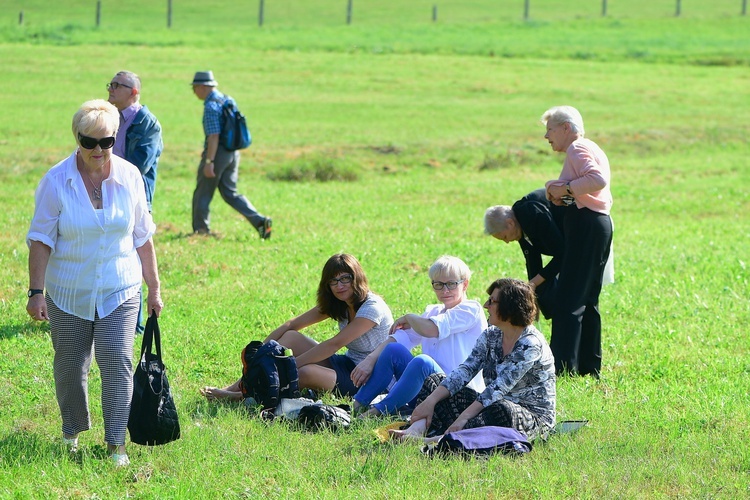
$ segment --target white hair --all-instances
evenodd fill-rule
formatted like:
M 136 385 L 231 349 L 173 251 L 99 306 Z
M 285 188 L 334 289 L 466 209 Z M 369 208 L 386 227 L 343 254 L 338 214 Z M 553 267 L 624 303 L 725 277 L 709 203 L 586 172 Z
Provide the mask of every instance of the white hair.
M 431 280 L 434 280 L 439 277 L 448 277 L 455 278 L 459 280 L 469 280 L 471 276 L 471 272 L 467 264 L 466 264 L 459 258 L 451 256 L 440 256 L 431 266 L 428 273 Z
M 540 120 L 545 126 L 550 122 L 557 125 L 569 123 L 573 132 L 582 136 L 585 134 L 583 119 L 579 111 L 575 108 L 571 106 L 557 106 L 551 108 L 544 112 Z
M 497 205 L 491 207 L 486 210 L 484 217 L 485 234 L 492 235 L 499 233 L 507 229 L 509 220 L 513 220 L 515 216 L 512 210 L 512 207 L 503 205 Z

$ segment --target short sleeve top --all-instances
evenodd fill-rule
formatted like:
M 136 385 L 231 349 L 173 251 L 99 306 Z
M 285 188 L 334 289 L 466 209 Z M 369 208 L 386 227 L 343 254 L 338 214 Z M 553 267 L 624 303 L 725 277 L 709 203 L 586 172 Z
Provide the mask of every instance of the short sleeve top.
M 353 360 L 355 364 L 359 363 L 381 343 L 386 339 L 393 323 L 393 318 L 390 309 L 381 297 L 369 291 L 365 301 L 356 313 L 356 317 L 362 317 L 374 322 L 375 326 L 361 336 L 355 339 L 346 346 L 347 348 L 346 356 Z M 343 320 L 338 322 L 340 331 L 349 324 L 349 320 Z

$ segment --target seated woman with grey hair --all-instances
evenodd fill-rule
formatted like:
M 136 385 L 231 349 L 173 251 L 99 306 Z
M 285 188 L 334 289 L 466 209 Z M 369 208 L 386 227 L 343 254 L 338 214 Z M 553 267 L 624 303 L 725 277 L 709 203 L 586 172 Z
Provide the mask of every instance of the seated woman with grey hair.
M 564 250 L 564 240 L 562 230 L 565 209 L 552 204 L 546 197 L 544 189 L 537 189 L 514 203 L 513 206 L 497 205 L 487 209 L 484 216 L 485 233 L 506 243 L 517 240 L 524 255 L 529 283 L 534 290 L 542 313 L 547 318 L 552 318 L 553 314 L 555 281 L 562 265 Z M 543 264 L 542 255 L 551 257 L 547 264 Z
M 369 407 L 363 416 L 370 416 L 395 413 L 414 399 L 428 376 L 432 374 L 450 372 L 466 359 L 482 331 L 486 328 L 487 324 L 481 304 L 466 297 L 471 273 L 469 268 L 459 257 L 443 256 L 436 260 L 429 269 L 430 284 L 440 304 L 429 305 L 421 316 L 416 314 L 407 314 L 397 319 L 391 328 L 390 336 L 362 361 L 357 366 L 350 374 L 354 385 L 360 388 L 354 397 L 354 408 L 356 412 L 368 407 L 377 395 L 384 393 L 395 376 L 396 382 L 385 398 Z M 484 388 L 479 374 L 470 384 L 478 392 Z M 423 352 L 415 357 L 410 350 L 420 344 Z

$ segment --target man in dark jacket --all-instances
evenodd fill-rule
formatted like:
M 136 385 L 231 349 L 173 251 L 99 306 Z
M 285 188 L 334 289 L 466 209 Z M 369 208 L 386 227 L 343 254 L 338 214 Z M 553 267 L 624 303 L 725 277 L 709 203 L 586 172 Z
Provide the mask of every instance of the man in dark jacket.
M 485 233 L 505 242 L 518 241 L 525 257 L 528 279 L 536 294 L 541 311 L 547 319 L 553 316 L 555 282 L 560 270 L 564 251 L 563 222 L 565 208 L 551 204 L 546 198 L 545 189 L 538 189 L 525 196 L 510 206 L 499 205 L 488 208 L 484 216 Z M 543 265 L 542 255 L 552 257 L 547 264 Z

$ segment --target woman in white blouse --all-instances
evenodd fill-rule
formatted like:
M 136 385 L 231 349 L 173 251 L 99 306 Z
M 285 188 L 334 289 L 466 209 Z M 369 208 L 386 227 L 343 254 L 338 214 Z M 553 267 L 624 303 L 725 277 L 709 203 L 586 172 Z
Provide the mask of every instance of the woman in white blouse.
M 407 314 L 396 320 L 391 329 L 391 335 L 361 362 L 350 375 L 355 386 L 360 388 L 354 398 L 354 412 L 366 410 L 363 416 L 375 416 L 385 413 L 392 414 L 411 402 L 417 395 L 427 377 L 435 373 L 449 373 L 467 358 L 487 323 L 482 306 L 476 301 L 467 299 L 467 291 L 471 274 L 469 267 L 459 257 L 443 256 L 436 260 L 429 269 L 431 284 L 439 303 L 428 306 L 422 315 Z M 480 373 L 469 385 L 479 393 L 485 388 Z M 396 381 L 384 399 L 370 406 L 373 399 L 386 390 L 395 376 Z M 420 344 L 422 353 L 414 357 L 410 350 Z
M 57 400 L 61 411 L 63 440 L 70 449 L 77 449 L 79 433 L 90 428 L 87 379 L 93 352 L 101 372 L 102 386 L 102 408 L 108 452 L 117 466 L 129 464 L 125 448 L 125 438 L 132 394 L 134 332 L 138 315 L 142 279 L 148 286 L 148 313 L 160 314 L 162 307 L 157 265 L 152 239 L 155 227 L 147 205 L 142 177 L 136 167 L 111 153 L 119 125 L 119 113 L 111 103 L 99 99 L 85 102 L 73 116 L 72 129 L 78 147 L 71 155 L 48 171 L 39 184 L 35 196 L 35 211 L 27 237 L 29 249 L 29 285 L 27 311 L 34 320 L 49 320 L 55 357 L 53 366 Z

